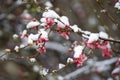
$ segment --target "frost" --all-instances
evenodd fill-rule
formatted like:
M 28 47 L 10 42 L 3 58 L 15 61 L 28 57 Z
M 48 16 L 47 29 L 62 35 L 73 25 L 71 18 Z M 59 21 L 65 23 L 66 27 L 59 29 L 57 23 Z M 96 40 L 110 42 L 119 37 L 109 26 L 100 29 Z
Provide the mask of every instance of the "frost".
M 76 25 L 72 25 L 74 26 L 70 26 L 73 31 L 76 32 L 83 31 Z
M 26 27 L 26 28 L 30 29 L 28 28 L 33 28 L 40 25 L 41 24 L 37 21 L 32 21 L 28 23 Z
M 51 10 L 46 10 L 48 11 L 44 12 L 42 16 L 46 18 L 48 17 L 51 18 L 59 18 L 59 16 L 55 11 Z
M 19 49 L 21 49 L 17 46 L 15 46 L 14 50 L 17 52 L 19 52 Z
M 108 37 L 107 33 L 103 32 L 99 32 L 99 37 L 102 38 L 108 38 Z
M 74 58 L 79 58 L 80 54 L 81 55 L 84 48 L 85 47 L 79 45 L 75 47 L 74 48 Z
M 116 2 L 114 7 L 118 9 L 119 11 L 120 9 L 120 1 L 118 2 Z
M 28 59 L 31 61 L 29 62 L 36 62 L 36 60 L 37 59 L 33 58 Z
M 99 38 L 99 34 L 95 33 L 91 33 L 88 40 L 88 43 L 91 43 L 98 40 Z
M 61 63 L 59 63 L 59 69 L 63 69 L 61 68 L 65 67 L 65 65 Z

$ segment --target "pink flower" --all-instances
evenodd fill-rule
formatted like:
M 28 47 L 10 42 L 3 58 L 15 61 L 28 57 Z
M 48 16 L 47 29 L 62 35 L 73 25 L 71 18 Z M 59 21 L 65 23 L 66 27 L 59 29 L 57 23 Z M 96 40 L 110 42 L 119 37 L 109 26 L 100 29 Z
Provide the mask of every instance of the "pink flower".
M 86 58 L 85 54 L 82 53 L 78 58 L 74 58 L 74 63 L 76 63 L 78 67 L 83 65 L 84 61 L 87 60 L 87 56 Z
M 52 28 L 53 27 L 55 23 L 53 18 L 48 18 L 47 16 L 46 20 L 46 24 L 45 27 L 48 28 Z
M 106 58 L 112 57 L 112 49 L 111 49 L 109 41 L 107 41 L 99 40 L 96 44 L 96 46 L 97 48 L 102 50 L 102 56 Z
M 83 41 L 87 47 L 90 47 L 91 49 L 95 49 L 95 43 L 94 42 L 90 43 L 89 44 L 87 39 L 84 39 Z
M 39 38 L 39 41 L 40 43 L 47 42 L 50 40 L 48 38 Z
M 54 25 L 55 23 L 53 18 L 46 18 L 46 21 L 47 25 Z
M 69 39 L 70 32 L 70 28 L 67 26 L 64 28 L 62 28 L 58 26 L 57 31 L 58 29 L 58 34 L 59 34 L 66 39 Z
M 42 53 L 46 53 L 46 48 L 47 47 L 43 46 L 39 48 L 38 47 L 37 52 Z
M 120 65 L 120 58 L 119 58 L 116 63 L 116 66 L 119 67 Z
M 102 56 L 106 58 L 112 57 L 112 50 L 111 49 L 106 47 L 107 48 L 102 49 Z

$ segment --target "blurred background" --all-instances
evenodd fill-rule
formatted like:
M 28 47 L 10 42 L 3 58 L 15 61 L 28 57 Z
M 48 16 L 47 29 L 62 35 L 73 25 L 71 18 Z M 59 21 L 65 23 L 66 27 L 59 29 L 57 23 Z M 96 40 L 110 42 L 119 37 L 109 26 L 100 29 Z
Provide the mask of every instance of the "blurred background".
M 34 18 L 40 20 L 43 10 L 46 6 L 51 5 L 53 10 L 55 10 L 58 14 L 67 16 L 68 17 L 71 24 L 72 25 L 77 24 L 81 29 L 89 31 L 96 33 L 102 31 L 106 32 L 110 37 L 115 39 L 118 40 L 120 39 L 120 11 L 115 8 L 114 7 L 115 4 L 117 0 L 0 0 L 0 54 L 3 54 L 2 50 L 7 48 L 12 49 L 13 49 L 15 45 L 19 45 L 22 41 L 19 39 L 13 39 L 13 34 L 20 34 L 21 31 L 26 28 L 26 24 Z M 14 59 L 14 57 L 19 56 L 23 56 L 32 55 L 36 54 L 36 50 L 33 48 L 27 48 L 17 53 L 12 54 L 3 56 L 0 61 L 0 80 L 63 80 L 62 76 L 65 76 L 79 69 L 84 68 L 88 63 L 96 61 L 102 61 L 107 59 L 103 58 L 102 57 L 99 51 L 94 51 L 95 54 L 91 56 L 89 61 L 84 64 L 84 66 L 80 67 L 76 67 L 76 65 L 72 64 L 67 65 L 66 67 L 61 70 L 58 71 L 53 73 L 51 73 L 59 68 L 59 63 L 66 64 L 66 61 L 68 57 L 72 57 L 72 55 L 71 54 L 67 54 L 67 50 L 70 46 L 75 40 L 80 41 L 81 41 L 81 36 L 77 35 L 78 34 L 73 33 L 70 35 L 70 39 L 69 41 L 62 38 L 55 33 L 51 33 L 50 37 L 50 41 L 47 46 L 47 52 L 45 55 L 41 54 L 36 58 L 37 61 L 33 63 L 31 62 L 27 59 Z M 103 69 L 107 67 L 109 67 L 108 68 L 102 71 L 102 69 L 98 71 L 97 70 L 92 70 L 92 68 L 88 68 L 91 69 L 87 71 L 87 67 L 86 70 L 82 73 L 81 73 L 74 77 L 67 80 L 115 80 L 119 79 L 118 75 L 117 78 L 112 75 L 111 76 L 111 71 L 115 68 L 115 64 L 114 62 L 109 66 L 104 66 Z M 112 47 L 114 51 L 113 58 L 118 57 L 120 56 L 119 49 L 120 51 L 120 44 L 114 44 L 112 42 Z M 45 71 L 49 70 L 47 76 L 41 74 Z

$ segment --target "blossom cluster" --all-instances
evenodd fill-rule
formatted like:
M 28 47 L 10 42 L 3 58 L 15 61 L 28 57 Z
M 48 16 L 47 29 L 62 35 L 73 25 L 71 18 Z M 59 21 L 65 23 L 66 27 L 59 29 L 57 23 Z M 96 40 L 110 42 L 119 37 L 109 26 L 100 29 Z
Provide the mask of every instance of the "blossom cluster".
M 77 64 L 77 66 L 82 66 L 85 60 L 86 61 L 88 59 L 88 55 L 84 52 L 85 48 L 88 47 L 93 50 L 97 49 L 101 49 L 103 57 L 112 57 L 112 50 L 109 41 L 102 40 L 101 38 L 105 38 L 105 39 L 109 38 L 107 34 L 108 33 L 103 32 L 97 33 L 92 33 L 88 31 L 85 31 L 81 29 L 76 25 L 70 25 L 69 19 L 65 16 L 61 16 L 54 11 L 55 10 L 47 9 L 42 14 L 42 18 L 39 20 L 34 19 L 27 23 L 26 28 L 21 34 L 20 38 L 23 40 L 25 40 L 26 45 L 22 44 L 19 46 L 15 46 L 14 50 L 17 52 L 19 52 L 20 49 L 25 47 L 28 46 L 36 46 L 36 51 L 39 53 L 46 53 L 46 45 L 45 43 L 49 41 L 49 35 L 51 31 L 57 31 L 58 34 L 64 38 L 68 40 L 69 38 L 70 33 L 73 32 L 77 33 L 81 33 L 83 40 L 82 44 L 78 43 L 79 42 L 74 42 L 72 47 L 73 47 L 74 54 L 73 55 L 73 60 L 69 58 L 68 58 L 67 62 L 73 62 Z M 30 30 L 33 30 L 37 32 L 35 33 L 34 33 Z M 16 35 L 13 36 L 16 37 Z
M 118 0 L 115 4 L 115 6 L 113 6 L 119 10 L 120 10 L 120 0 Z

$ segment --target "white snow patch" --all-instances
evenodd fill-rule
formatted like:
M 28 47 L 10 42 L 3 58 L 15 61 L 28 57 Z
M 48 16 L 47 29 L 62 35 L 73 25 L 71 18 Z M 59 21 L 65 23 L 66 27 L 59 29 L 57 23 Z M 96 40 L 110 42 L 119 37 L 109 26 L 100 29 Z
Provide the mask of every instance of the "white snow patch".
M 69 20 L 66 16 L 62 16 L 61 18 L 60 16 L 60 20 L 66 25 L 70 25 Z
M 49 69 L 44 68 L 38 72 L 43 75 L 44 75 L 44 76 L 48 74 Z
M 32 28 L 33 28 L 40 25 L 41 24 L 37 21 L 31 21 L 27 24 L 26 28 L 29 28 L 27 29 Z
M 24 48 L 26 46 L 22 44 L 21 43 L 20 48 Z
M 67 63 L 72 63 L 73 61 L 73 59 L 72 58 L 68 58 L 67 61 Z
M 108 38 L 108 34 L 104 32 L 99 32 L 99 37 L 104 38 Z
M 76 25 L 72 25 L 74 26 L 70 26 L 73 31 L 75 32 L 79 32 L 80 31 L 81 33 L 82 30 Z
M 91 43 L 98 40 L 99 38 L 99 34 L 95 33 L 91 33 L 88 40 L 88 43 Z
M 48 38 L 48 32 L 43 29 L 40 29 L 39 32 L 40 35 L 41 33 L 41 38 Z
M 51 2 L 50 1 L 46 1 L 45 4 L 46 7 L 52 8 L 53 6 Z
M 33 58 L 28 59 L 31 61 L 29 62 L 36 62 L 36 60 L 37 59 Z
M 79 46 L 74 47 L 74 58 L 79 58 L 80 54 L 81 55 L 84 48 L 84 46 L 77 45 Z
M 48 11 L 44 12 L 42 16 L 46 18 L 48 17 L 51 18 L 59 18 L 60 17 L 55 11 L 51 10 L 46 10 Z
M 13 39 L 17 39 L 19 36 L 16 34 L 14 34 L 13 37 Z
M 38 65 L 34 65 L 33 68 L 34 71 L 37 72 L 39 71 L 39 66 Z
M 118 67 L 116 68 L 112 71 L 112 74 L 120 73 L 120 67 Z
M 14 50 L 17 52 L 19 52 L 19 49 L 21 49 L 17 46 L 15 46 Z
M 116 2 L 114 7 L 118 9 L 119 11 L 120 9 L 120 1 L 118 2 Z
M 65 67 L 65 65 L 61 63 L 59 63 L 59 69 L 63 69 L 61 68 Z

